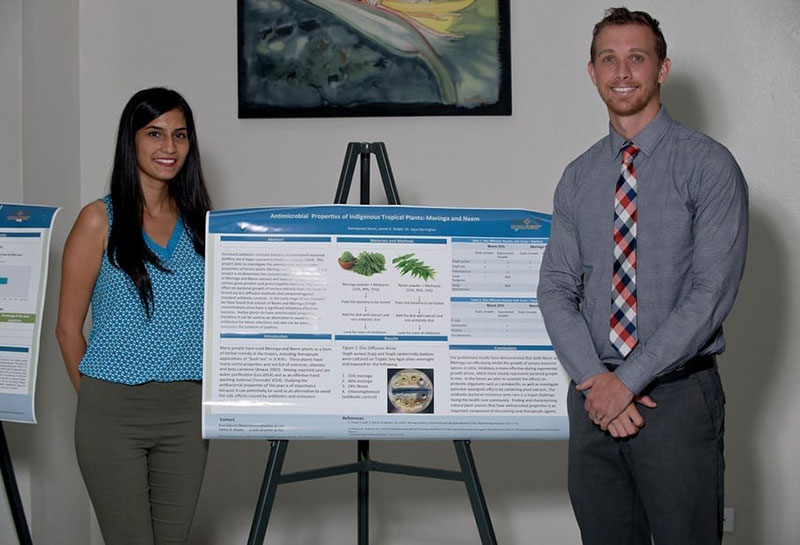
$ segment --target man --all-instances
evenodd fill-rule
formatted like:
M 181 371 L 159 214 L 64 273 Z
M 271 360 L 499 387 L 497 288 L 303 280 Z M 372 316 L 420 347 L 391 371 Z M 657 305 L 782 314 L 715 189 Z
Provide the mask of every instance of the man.
M 541 269 L 538 298 L 548 332 L 561 362 L 573 380 L 567 399 L 570 423 L 569 492 L 584 544 L 650 545 L 652 536 L 656 545 L 717 544 L 721 541 L 724 397 L 714 357 L 725 348 L 721 325 L 733 305 L 744 265 L 747 236 L 747 191 L 743 175 L 728 150 L 712 139 L 673 120 L 660 104 L 660 85 L 667 79 L 671 64 L 659 23 L 646 13 L 612 7 L 594 29 L 588 72 L 609 112 L 609 134 L 568 165 L 555 192 L 551 235 Z

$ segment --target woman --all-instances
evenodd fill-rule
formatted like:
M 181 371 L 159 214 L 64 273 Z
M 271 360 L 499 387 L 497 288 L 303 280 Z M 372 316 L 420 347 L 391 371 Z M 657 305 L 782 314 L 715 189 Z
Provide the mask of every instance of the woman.
M 79 395 L 75 431 L 78 461 L 107 545 L 186 543 L 199 492 L 207 455 L 207 442 L 202 440 L 200 427 L 204 264 L 204 219 L 210 204 L 203 178 L 193 117 L 189 105 L 177 92 L 160 87 L 138 91 L 127 104 L 120 119 L 109 196 L 84 206 L 66 242 L 63 257 L 57 336 L 69 377 Z M 92 328 L 87 345 L 82 331 L 90 301 L 92 308 Z

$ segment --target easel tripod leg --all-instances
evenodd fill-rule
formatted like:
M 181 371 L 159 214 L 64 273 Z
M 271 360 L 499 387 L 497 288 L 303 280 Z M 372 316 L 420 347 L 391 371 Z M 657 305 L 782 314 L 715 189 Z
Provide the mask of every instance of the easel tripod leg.
M 369 468 L 363 466 L 358 473 L 358 545 L 368 545 L 369 541 Z M 368 440 L 358 440 L 358 462 L 364 464 L 368 462 L 370 458 L 369 451 L 370 444 Z
M 470 441 L 466 440 L 455 440 L 454 445 L 462 472 L 464 476 L 467 491 L 480 536 L 482 545 L 496 545 L 497 542 L 486 503 L 480 483 L 471 450 Z
M 388 157 L 385 144 L 382 142 L 377 142 L 372 145 L 375 154 L 378 167 L 381 175 L 388 204 L 395 205 L 401 204 L 393 174 Z
M 334 204 L 346 204 L 350 190 L 351 185 L 356 163 L 360 155 L 360 145 L 351 141 L 348 146 L 334 200 Z
M 370 174 L 371 170 L 370 163 L 370 153 L 367 151 L 363 151 L 360 155 L 360 205 L 366 205 L 370 204 Z
M 275 497 L 288 444 L 288 440 L 272 440 L 264 478 L 248 540 L 248 545 L 263 545 L 268 523 Z
M 0 466 L 8 500 L 20 545 L 31 545 L 32 541 L 16 481 L 8 447 L 1 421 L 0 424 Z

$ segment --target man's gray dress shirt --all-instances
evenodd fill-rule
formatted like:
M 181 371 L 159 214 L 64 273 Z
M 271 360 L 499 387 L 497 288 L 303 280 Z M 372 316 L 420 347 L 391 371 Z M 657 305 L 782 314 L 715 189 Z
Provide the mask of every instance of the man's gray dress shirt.
M 614 195 L 621 168 L 620 150 L 625 141 L 614 130 L 567 166 L 555 192 L 551 233 L 542 264 L 537 298 L 555 351 L 570 376 L 579 383 L 616 365 L 618 378 L 637 395 L 657 377 L 674 370 L 694 356 L 721 353 L 725 346 L 721 325 L 734 303 L 745 260 L 748 228 L 748 201 L 745 179 L 731 153 L 718 142 L 673 120 L 663 106 L 657 116 L 632 140 L 641 150 L 633 161 L 637 176 L 637 268 L 636 273 L 638 346 L 623 360 L 609 341 L 612 284 Z

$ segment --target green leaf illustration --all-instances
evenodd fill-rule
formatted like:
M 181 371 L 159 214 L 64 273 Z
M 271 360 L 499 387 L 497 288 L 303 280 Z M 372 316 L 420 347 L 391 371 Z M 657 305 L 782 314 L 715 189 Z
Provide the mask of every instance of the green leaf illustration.
M 396 268 L 400 271 L 401 276 L 403 276 L 410 272 L 412 277 L 416 278 L 420 278 L 426 281 L 435 277 L 436 271 L 431 267 L 427 265 L 421 260 L 414 257 L 415 254 L 411 253 L 400 256 L 393 259 L 392 262 Z

